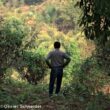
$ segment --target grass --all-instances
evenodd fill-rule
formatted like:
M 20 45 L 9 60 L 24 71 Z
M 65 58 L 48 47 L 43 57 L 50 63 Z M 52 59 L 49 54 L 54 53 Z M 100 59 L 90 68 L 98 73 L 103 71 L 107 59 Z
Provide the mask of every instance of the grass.
M 54 95 L 50 98 L 48 94 L 48 84 L 44 83 L 44 84 L 39 83 L 38 85 L 34 85 L 30 84 L 25 81 L 20 81 L 9 79 L 5 79 L 5 80 L 1 82 L 0 87 L 0 105 L 8 105 L 11 106 L 15 107 L 17 106 L 19 108 L 12 108 L 8 110 L 27 110 L 27 107 L 33 107 L 28 109 L 31 110 L 36 110 L 35 106 L 36 108 L 36 106 L 40 107 L 37 109 L 42 110 L 110 110 L 109 108 L 110 102 L 110 95 L 106 95 L 100 94 L 88 97 L 89 98 L 85 98 L 75 94 L 74 92 L 70 92 L 70 93 L 64 96 L 63 93 L 64 88 L 61 89 L 61 93 L 57 96 L 58 95 L 52 94 Z M 0 107 L 0 110 L 5 110 L 2 107 L 2 109 Z

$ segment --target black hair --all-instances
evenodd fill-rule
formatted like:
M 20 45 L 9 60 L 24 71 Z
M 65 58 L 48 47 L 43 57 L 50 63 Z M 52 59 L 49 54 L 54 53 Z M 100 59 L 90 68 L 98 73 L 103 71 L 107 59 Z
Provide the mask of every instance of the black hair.
M 60 42 L 56 41 L 55 43 L 54 41 L 54 48 L 58 48 L 59 50 L 60 46 Z

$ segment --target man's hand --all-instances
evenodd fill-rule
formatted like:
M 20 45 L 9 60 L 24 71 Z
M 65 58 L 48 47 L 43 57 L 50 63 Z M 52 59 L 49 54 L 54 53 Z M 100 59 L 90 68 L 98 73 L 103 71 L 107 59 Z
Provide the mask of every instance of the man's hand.
M 71 60 L 69 57 L 67 60 L 66 58 L 66 61 L 63 66 L 64 69 L 67 65 L 68 65 Z
M 64 64 L 63 67 L 64 68 L 67 66 Z
M 52 68 L 50 63 L 46 58 L 46 63 L 50 69 L 51 68 Z
M 50 65 L 47 66 L 51 69 L 53 67 Z

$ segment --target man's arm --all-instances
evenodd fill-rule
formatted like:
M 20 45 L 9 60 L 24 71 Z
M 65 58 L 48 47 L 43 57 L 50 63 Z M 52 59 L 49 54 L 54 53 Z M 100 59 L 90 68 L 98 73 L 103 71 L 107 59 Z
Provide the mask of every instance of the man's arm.
M 48 65 L 49 68 L 51 68 L 51 65 L 49 61 L 51 57 L 51 53 L 49 53 L 46 58 L 45 60 L 47 65 Z
M 66 60 L 64 63 L 63 67 L 65 67 L 70 63 L 71 59 L 67 54 L 64 54 L 64 57 Z
M 48 59 L 45 60 L 47 65 L 48 65 L 49 68 L 51 68 L 51 65 Z
M 65 67 L 70 63 L 71 59 L 69 58 L 67 59 L 66 60 L 63 66 L 64 67 Z

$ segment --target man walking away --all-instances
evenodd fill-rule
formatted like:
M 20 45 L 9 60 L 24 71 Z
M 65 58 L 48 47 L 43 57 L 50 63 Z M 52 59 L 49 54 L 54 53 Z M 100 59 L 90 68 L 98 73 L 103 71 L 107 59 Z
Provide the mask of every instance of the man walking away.
M 48 53 L 47 57 L 46 58 L 46 62 L 49 67 L 50 68 L 51 68 L 50 78 L 49 87 L 49 96 L 52 96 L 53 92 L 55 79 L 57 79 L 56 85 L 56 89 L 55 93 L 58 94 L 60 91 L 62 79 L 63 73 L 63 68 L 68 65 L 70 61 L 70 57 L 64 52 L 63 53 L 60 49 L 60 42 L 56 42 L 58 41 L 54 42 L 54 50 Z

